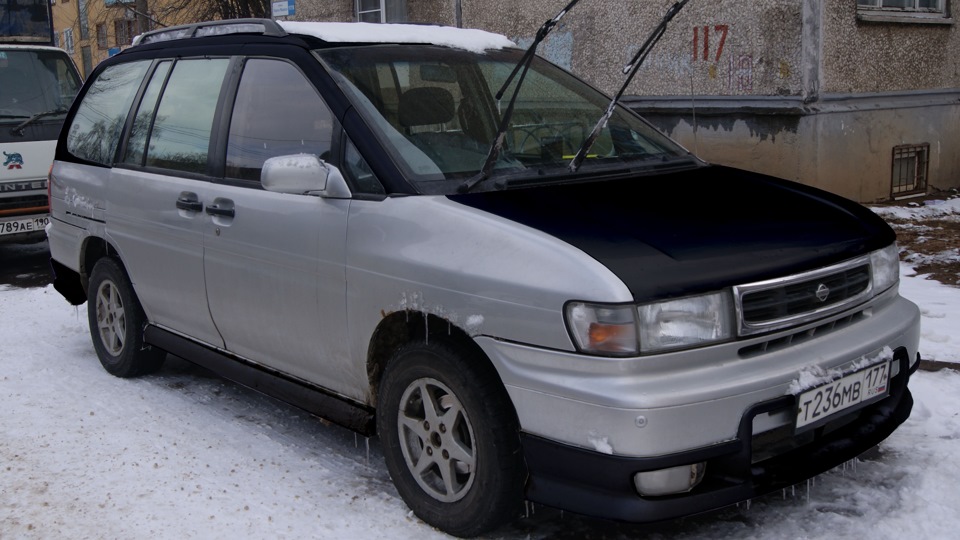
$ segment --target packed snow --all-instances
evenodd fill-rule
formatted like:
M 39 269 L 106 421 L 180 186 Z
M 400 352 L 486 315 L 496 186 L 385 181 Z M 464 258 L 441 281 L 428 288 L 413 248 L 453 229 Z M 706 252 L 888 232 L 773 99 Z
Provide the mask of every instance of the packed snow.
M 389 538 L 422 540 L 448 537 L 419 521 L 402 502 L 391 483 L 376 439 L 366 439 L 219 378 L 172 356 L 157 374 L 137 379 L 112 378 L 99 365 L 88 334 L 86 306 L 72 307 L 50 286 L 22 289 L 0 284 L 0 538 L 173 538 Z M 735 539 L 837 538 L 914 539 L 956 538 L 960 524 L 960 371 L 918 371 L 910 383 L 916 402 L 911 418 L 874 452 L 802 485 L 710 514 L 648 526 L 618 524 L 572 515 L 541 506 L 529 506 L 525 515 L 488 538 L 521 539 L 564 538 Z M 910 266 L 902 265 L 901 294 L 918 303 L 923 313 L 921 351 L 925 359 L 960 365 L 960 291 L 915 274 Z M 4 246 L 0 250 L 5 258 L 19 248 Z
M 514 42 L 502 35 L 476 29 L 465 29 L 441 26 L 428 26 L 412 24 L 388 24 L 353 22 L 312 22 L 278 21 L 281 27 L 289 33 L 313 36 L 328 42 L 362 43 L 395 43 L 430 44 L 458 48 L 478 53 L 491 49 L 499 49 L 517 47 Z

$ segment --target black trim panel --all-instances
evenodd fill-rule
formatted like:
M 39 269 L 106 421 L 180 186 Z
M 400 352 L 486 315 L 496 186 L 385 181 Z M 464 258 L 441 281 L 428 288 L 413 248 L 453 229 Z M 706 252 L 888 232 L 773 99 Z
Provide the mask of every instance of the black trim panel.
M 530 474 L 526 496 L 532 501 L 595 517 L 638 523 L 666 520 L 715 510 L 797 484 L 849 461 L 883 441 L 909 417 L 914 402 L 906 384 L 912 372 L 905 350 L 900 349 L 895 356 L 900 362 L 900 372 L 891 380 L 891 393 L 888 398 L 838 419 L 838 424 L 856 418 L 829 433 L 821 428 L 813 442 L 760 462 L 752 463 L 752 424 L 757 415 L 793 405 L 793 396 L 786 396 L 758 405 L 748 411 L 741 420 L 737 439 L 712 447 L 655 458 L 633 458 L 609 455 L 566 445 L 528 434 L 521 434 L 525 457 Z M 659 497 L 641 497 L 634 488 L 633 477 L 635 473 L 706 461 L 706 474 L 701 484 L 687 494 Z
M 53 283 L 54 288 L 72 305 L 77 306 L 82 304 L 87 301 L 87 295 L 81 280 L 80 275 L 52 258 L 50 260 L 50 271 L 54 278 Z
M 210 348 L 153 325 L 148 325 L 143 332 L 145 342 L 210 370 L 224 378 L 285 402 L 344 427 L 364 435 L 371 435 L 375 433 L 373 409 L 304 382 L 295 380 L 280 373 L 245 361 L 228 353 Z

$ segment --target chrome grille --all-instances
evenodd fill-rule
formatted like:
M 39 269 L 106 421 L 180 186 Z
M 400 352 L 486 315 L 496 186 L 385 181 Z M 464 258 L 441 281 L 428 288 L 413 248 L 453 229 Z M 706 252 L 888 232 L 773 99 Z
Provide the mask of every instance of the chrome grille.
M 871 291 L 871 271 L 869 257 L 861 257 L 847 262 L 813 271 L 773 280 L 734 287 L 735 298 L 739 319 L 739 335 L 744 336 L 784 328 L 812 321 L 841 311 L 852 306 L 868 297 Z
M 867 290 L 870 282 L 870 273 L 868 264 L 853 269 L 828 276 L 746 294 L 742 297 L 743 315 L 744 321 L 750 324 L 761 323 L 807 313 L 842 302 Z M 818 297 L 818 290 L 823 298 Z

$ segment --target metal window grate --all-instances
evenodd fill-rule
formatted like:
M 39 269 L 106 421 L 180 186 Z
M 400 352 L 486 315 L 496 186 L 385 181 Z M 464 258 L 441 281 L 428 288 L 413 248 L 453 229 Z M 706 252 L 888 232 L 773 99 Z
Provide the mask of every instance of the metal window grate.
M 929 159 L 929 143 L 918 145 L 905 145 L 893 147 L 891 197 L 895 198 L 917 194 L 926 194 Z

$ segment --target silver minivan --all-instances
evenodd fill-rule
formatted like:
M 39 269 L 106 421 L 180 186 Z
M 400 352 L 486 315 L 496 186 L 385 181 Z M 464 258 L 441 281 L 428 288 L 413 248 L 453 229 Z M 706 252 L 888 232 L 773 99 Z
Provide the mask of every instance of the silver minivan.
M 243 20 L 190 25 L 144 34 L 136 45 L 97 66 L 68 114 L 50 178 L 52 221 L 48 231 L 56 288 L 73 304 L 87 303 L 93 345 L 106 371 L 124 378 L 152 373 L 170 352 L 361 433 L 379 436 L 389 472 L 403 500 L 426 522 L 456 536 L 479 535 L 518 517 L 526 500 L 607 519 L 646 523 L 713 510 L 803 481 L 855 457 L 887 438 L 912 411 L 908 379 L 919 363 L 919 310 L 898 294 L 899 265 L 894 233 L 881 219 L 855 202 L 800 184 L 703 162 L 636 115 L 567 72 L 492 33 L 441 27 Z

